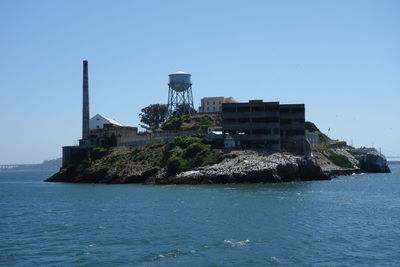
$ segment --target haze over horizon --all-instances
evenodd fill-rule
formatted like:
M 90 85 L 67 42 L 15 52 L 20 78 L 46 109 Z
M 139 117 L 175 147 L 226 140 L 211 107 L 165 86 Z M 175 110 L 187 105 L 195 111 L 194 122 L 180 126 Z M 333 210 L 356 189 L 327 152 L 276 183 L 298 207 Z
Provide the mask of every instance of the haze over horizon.
M 306 103 L 306 120 L 313 122 L 332 138 L 344 140 L 354 145 L 381 148 L 385 155 L 400 155 L 400 125 L 398 117 L 400 113 L 400 30 L 400 1 L 247 1 L 157 1 L 22 1 L 0 1 L 0 73 L 2 130 L 0 136 L 0 164 L 36 163 L 60 157 L 62 146 L 72 145 L 81 137 L 82 87 L 82 60 L 89 60 L 90 117 L 98 113 L 127 125 L 138 126 L 140 109 L 152 103 L 167 103 L 168 85 L 168 74 L 181 70 L 192 74 L 194 102 L 197 109 L 203 96 L 231 96 L 240 101 L 256 99 L 286 103 Z

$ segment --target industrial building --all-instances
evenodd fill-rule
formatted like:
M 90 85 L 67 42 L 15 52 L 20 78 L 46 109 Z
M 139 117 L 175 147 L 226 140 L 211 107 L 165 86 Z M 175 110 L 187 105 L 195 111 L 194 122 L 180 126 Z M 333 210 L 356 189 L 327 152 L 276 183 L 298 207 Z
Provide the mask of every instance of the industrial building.
M 201 99 L 201 104 L 199 108 L 199 113 L 221 113 L 222 111 L 222 104 L 225 103 L 236 103 L 237 101 L 232 97 L 205 97 Z
M 234 141 L 237 148 L 256 148 L 269 149 L 275 151 L 287 151 L 300 154 L 306 154 L 309 150 L 309 146 L 305 138 L 305 111 L 304 104 L 281 104 L 278 102 L 264 102 L 261 100 L 251 100 L 246 103 L 222 103 L 222 122 L 224 137 Z

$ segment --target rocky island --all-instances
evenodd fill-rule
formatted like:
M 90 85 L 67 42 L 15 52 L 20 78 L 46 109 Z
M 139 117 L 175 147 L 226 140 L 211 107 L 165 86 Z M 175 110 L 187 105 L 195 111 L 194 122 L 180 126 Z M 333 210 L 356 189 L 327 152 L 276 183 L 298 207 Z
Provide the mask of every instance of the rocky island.
M 249 183 L 269 183 L 316 180 L 327 180 L 340 175 L 347 175 L 365 172 L 390 172 L 385 157 L 374 149 L 368 148 L 355 149 L 351 148 L 329 148 L 314 150 L 311 156 L 303 156 L 285 152 L 275 152 L 264 150 L 228 150 L 219 148 L 213 142 L 202 136 L 191 136 L 189 137 L 178 137 L 170 141 L 162 141 L 152 142 L 142 146 L 130 147 L 93 148 L 81 150 L 77 161 L 63 168 L 45 181 L 52 182 L 95 183 L 117 184 L 130 183 L 138 183 L 154 185 L 177 184 Z
M 208 97 L 202 98 L 198 113 L 194 108 L 192 90 L 191 74 L 179 71 L 169 75 L 168 105 L 153 104 L 144 108 L 139 116 L 146 132 L 139 132 L 137 127 L 125 126 L 118 122 L 98 114 L 90 119 L 89 110 L 88 62 L 83 60 L 83 84 L 82 137 L 79 141 L 79 146 L 63 146 L 63 166 L 60 171 L 45 181 L 52 182 L 99 183 L 187 184 L 238 183 L 268 183 L 330 179 L 335 176 L 364 172 L 390 172 L 385 157 L 373 149 L 355 149 L 342 141 L 332 140 L 318 129 L 313 123 L 305 121 L 305 104 L 282 104 L 278 101 L 268 102 L 256 99 L 241 103 L 230 97 Z

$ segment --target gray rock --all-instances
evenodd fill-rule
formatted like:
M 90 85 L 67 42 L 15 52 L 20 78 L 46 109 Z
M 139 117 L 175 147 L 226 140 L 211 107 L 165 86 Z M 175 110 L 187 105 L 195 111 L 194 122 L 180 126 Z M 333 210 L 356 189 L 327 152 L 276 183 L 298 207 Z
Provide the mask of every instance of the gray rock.
M 359 163 L 359 167 L 364 171 L 366 172 L 377 173 L 389 173 L 390 171 L 387 161 L 384 155 L 383 155 L 373 148 L 361 148 L 357 149 L 353 149 L 348 151 L 357 159 Z
M 254 183 L 281 182 L 311 180 L 330 179 L 322 171 L 313 158 L 306 158 L 287 153 L 272 153 L 256 151 L 235 151 L 236 157 L 232 158 L 230 157 L 217 164 L 199 168 L 181 173 L 172 178 L 167 179 L 172 183 L 179 184 L 212 183 Z

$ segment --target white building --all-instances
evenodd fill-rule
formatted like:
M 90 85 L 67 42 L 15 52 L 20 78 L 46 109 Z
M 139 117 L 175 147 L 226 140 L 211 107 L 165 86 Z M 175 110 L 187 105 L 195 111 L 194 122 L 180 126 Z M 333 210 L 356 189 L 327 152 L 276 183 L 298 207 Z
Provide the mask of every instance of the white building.
M 224 97 L 206 97 L 201 99 L 201 105 L 199 108 L 199 113 L 215 113 L 222 112 L 222 103 L 235 103 L 236 101 L 231 97 L 226 98 Z
M 103 116 L 99 114 L 96 114 L 95 116 L 90 119 L 89 125 L 89 129 L 91 130 L 102 129 L 108 126 L 114 125 L 112 126 L 119 126 L 121 127 L 125 125 L 123 125 L 117 121 Z

